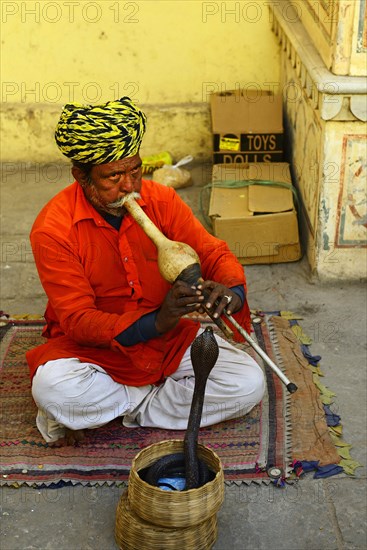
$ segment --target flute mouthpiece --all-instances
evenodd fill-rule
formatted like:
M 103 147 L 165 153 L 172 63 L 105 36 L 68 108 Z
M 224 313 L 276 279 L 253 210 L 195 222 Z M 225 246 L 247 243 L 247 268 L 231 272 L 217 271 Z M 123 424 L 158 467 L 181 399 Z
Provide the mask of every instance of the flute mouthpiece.
M 125 203 L 129 201 L 134 199 L 138 199 L 142 197 L 141 196 L 139 193 L 135 192 L 130 192 L 132 193 L 128 193 L 121 201 L 121 206 L 125 205 Z

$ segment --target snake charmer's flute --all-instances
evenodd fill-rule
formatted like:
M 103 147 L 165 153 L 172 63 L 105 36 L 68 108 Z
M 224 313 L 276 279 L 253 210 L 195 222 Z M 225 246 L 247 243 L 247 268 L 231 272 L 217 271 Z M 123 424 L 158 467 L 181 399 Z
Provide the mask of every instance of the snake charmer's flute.
M 191 246 L 185 243 L 171 240 L 165 237 L 145 213 L 135 199 L 141 196 L 137 193 L 130 193 L 125 196 L 123 204 L 126 209 L 149 237 L 157 247 L 158 255 L 158 264 L 159 270 L 164 279 L 172 284 L 177 280 L 181 280 L 191 285 L 196 285 L 203 280 L 201 276 L 200 260 L 197 254 Z M 213 318 L 211 312 L 206 309 L 204 305 L 202 306 L 214 322 L 228 338 L 233 338 L 233 332 L 223 320 L 219 318 Z
M 153 242 L 157 248 L 158 254 L 158 264 L 159 270 L 164 279 L 172 284 L 177 280 L 182 280 L 192 285 L 196 285 L 203 281 L 201 273 L 200 262 L 199 257 L 193 248 L 188 244 L 168 239 L 162 233 L 149 218 L 142 209 L 135 199 L 140 198 L 139 193 L 130 193 L 125 196 L 123 205 L 130 214 Z M 297 390 L 297 386 L 289 380 L 279 368 L 256 343 L 245 330 L 241 327 L 233 317 L 224 312 L 226 317 L 269 366 L 286 386 L 289 392 L 293 393 Z M 211 313 L 203 306 L 206 312 L 217 326 L 222 330 L 226 337 L 233 338 L 233 332 L 222 319 L 213 318 Z

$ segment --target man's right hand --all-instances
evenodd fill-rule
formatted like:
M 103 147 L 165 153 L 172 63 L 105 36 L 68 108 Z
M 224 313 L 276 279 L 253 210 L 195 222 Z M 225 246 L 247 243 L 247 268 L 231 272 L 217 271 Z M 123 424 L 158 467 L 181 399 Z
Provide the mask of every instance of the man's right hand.
M 199 310 L 204 299 L 200 291 L 182 281 L 176 281 L 167 294 L 157 314 L 155 325 L 158 332 L 163 334 L 174 328 L 179 321 L 181 317 L 189 313 Z

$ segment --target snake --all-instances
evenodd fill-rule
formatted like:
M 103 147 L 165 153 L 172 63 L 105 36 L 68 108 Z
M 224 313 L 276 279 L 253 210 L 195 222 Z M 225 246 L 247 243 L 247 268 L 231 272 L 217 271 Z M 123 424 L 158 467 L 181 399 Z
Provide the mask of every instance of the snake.
M 197 488 L 205 484 L 213 478 L 213 474 L 204 461 L 200 460 L 197 455 L 198 436 L 202 414 L 207 379 L 217 360 L 219 353 L 219 348 L 212 327 L 208 326 L 200 335 L 195 338 L 191 346 L 190 354 L 195 377 L 195 382 L 187 428 L 184 440 L 184 452 L 167 455 L 161 458 L 143 472 L 138 473 L 150 485 L 157 486 L 159 478 L 176 476 L 184 473 L 186 480 L 185 490 Z

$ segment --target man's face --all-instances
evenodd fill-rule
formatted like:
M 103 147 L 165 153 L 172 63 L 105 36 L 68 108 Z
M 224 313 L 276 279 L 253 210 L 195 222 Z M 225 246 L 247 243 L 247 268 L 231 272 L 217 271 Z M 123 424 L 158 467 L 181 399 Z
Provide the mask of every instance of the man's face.
M 89 181 L 81 180 L 79 174 L 73 170 L 73 175 L 81 184 L 86 196 L 93 206 L 98 210 L 106 212 L 116 216 L 121 215 L 123 208 L 120 202 L 126 195 L 132 192 L 140 193 L 142 181 L 141 179 L 142 173 L 141 168 L 142 162 L 138 152 L 136 155 L 112 162 L 93 166 L 90 175 Z

